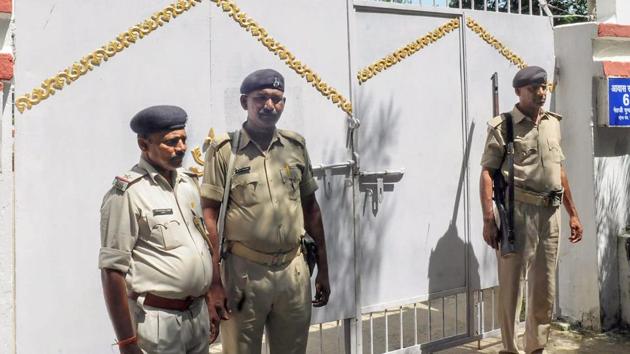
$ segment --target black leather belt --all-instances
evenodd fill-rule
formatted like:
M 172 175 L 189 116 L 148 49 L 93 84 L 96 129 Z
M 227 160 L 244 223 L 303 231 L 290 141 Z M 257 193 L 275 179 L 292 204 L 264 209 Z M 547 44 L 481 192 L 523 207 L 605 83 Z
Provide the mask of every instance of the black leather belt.
M 179 311 L 184 311 L 188 309 L 199 297 L 189 297 L 182 299 L 172 299 L 166 298 L 149 293 L 145 293 L 145 298 L 143 304 L 149 306 L 158 308 L 163 309 Z M 135 300 L 142 294 L 132 292 L 129 296 L 130 299 Z

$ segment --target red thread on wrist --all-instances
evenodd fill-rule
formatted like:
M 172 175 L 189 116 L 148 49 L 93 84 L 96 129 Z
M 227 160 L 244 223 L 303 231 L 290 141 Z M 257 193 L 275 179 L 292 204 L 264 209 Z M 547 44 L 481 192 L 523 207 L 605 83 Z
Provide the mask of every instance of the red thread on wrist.
M 116 346 L 117 344 L 119 348 L 123 348 L 132 344 L 137 344 L 138 340 L 137 335 L 135 335 L 133 336 L 116 342 Z

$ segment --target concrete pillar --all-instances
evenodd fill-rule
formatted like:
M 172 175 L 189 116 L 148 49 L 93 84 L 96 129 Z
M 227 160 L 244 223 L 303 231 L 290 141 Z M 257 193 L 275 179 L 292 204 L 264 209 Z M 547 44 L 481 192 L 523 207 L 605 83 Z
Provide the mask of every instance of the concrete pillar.
M 578 322 L 583 326 L 595 329 L 600 329 L 600 308 L 597 221 L 596 223 L 593 147 L 593 123 L 592 77 L 596 67 L 593 62 L 591 40 L 597 33 L 597 25 L 593 23 L 555 27 L 554 32 L 556 61 L 559 67 L 557 79 L 558 83 L 552 98 L 556 105 L 552 109 L 563 115 L 562 125 L 562 146 L 567 159 L 564 164 L 579 214 L 584 227 L 584 236 L 581 242 L 574 245 L 566 241 L 569 230 L 567 216 L 563 214 L 562 234 L 560 244 L 558 270 L 558 307 L 555 314 L 572 322 Z
M 597 100 L 601 90 L 600 83 L 607 77 L 630 77 L 630 0 L 596 0 L 597 23 L 585 23 L 555 27 L 554 31 L 556 56 L 559 68 L 557 89 L 554 93 L 557 111 L 567 117 L 563 123 L 563 144 L 567 157 L 566 167 L 585 230 L 583 241 L 579 245 L 562 244 L 560 249 L 558 299 L 558 313 L 591 328 L 609 329 L 622 324 L 621 309 L 625 300 L 620 295 L 620 271 L 617 240 L 619 233 L 630 221 L 630 185 L 628 171 L 630 167 L 630 144 L 627 140 L 627 130 L 623 128 L 611 128 L 598 125 L 598 115 L 603 101 Z M 566 220 L 563 229 L 568 227 Z

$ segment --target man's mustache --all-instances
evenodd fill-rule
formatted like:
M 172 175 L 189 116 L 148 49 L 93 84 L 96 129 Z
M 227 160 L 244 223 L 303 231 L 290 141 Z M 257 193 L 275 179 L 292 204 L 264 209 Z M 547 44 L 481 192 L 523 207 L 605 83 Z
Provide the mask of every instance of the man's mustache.
M 260 109 L 258 113 L 260 115 L 272 116 L 276 116 L 278 115 L 278 111 L 274 109 L 272 110 L 264 109 Z
M 177 162 L 182 161 L 185 155 L 185 151 L 180 151 L 182 152 L 177 152 L 175 156 L 171 157 L 170 160 L 172 162 Z

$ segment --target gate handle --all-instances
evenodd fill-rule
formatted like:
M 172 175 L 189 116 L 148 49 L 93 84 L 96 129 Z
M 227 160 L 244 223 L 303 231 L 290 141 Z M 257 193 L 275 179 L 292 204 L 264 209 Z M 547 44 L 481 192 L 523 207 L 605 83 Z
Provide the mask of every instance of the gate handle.
M 349 177 L 352 173 L 352 169 L 355 164 L 355 160 L 349 160 L 345 162 L 325 165 L 313 165 L 313 175 L 319 175 L 323 179 L 324 191 L 325 196 L 329 199 L 332 195 L 332 182 L 333 170 L 343 170 L 343 173 L 334 173 L 337 174 L 343 174 Z
M 384 198 L 385 183 L 390 184 L 398 182 L 403 178 L 405 171 L 403 168 L 398 170 L 387 170 L 379 172 L 360 172 L 360 184 L 365 186 L 366 185 L 372 186 L 376 190 L 369 189 L 367 192 L 372 198 L 373 205 L 377 206 L 383 202 Z

